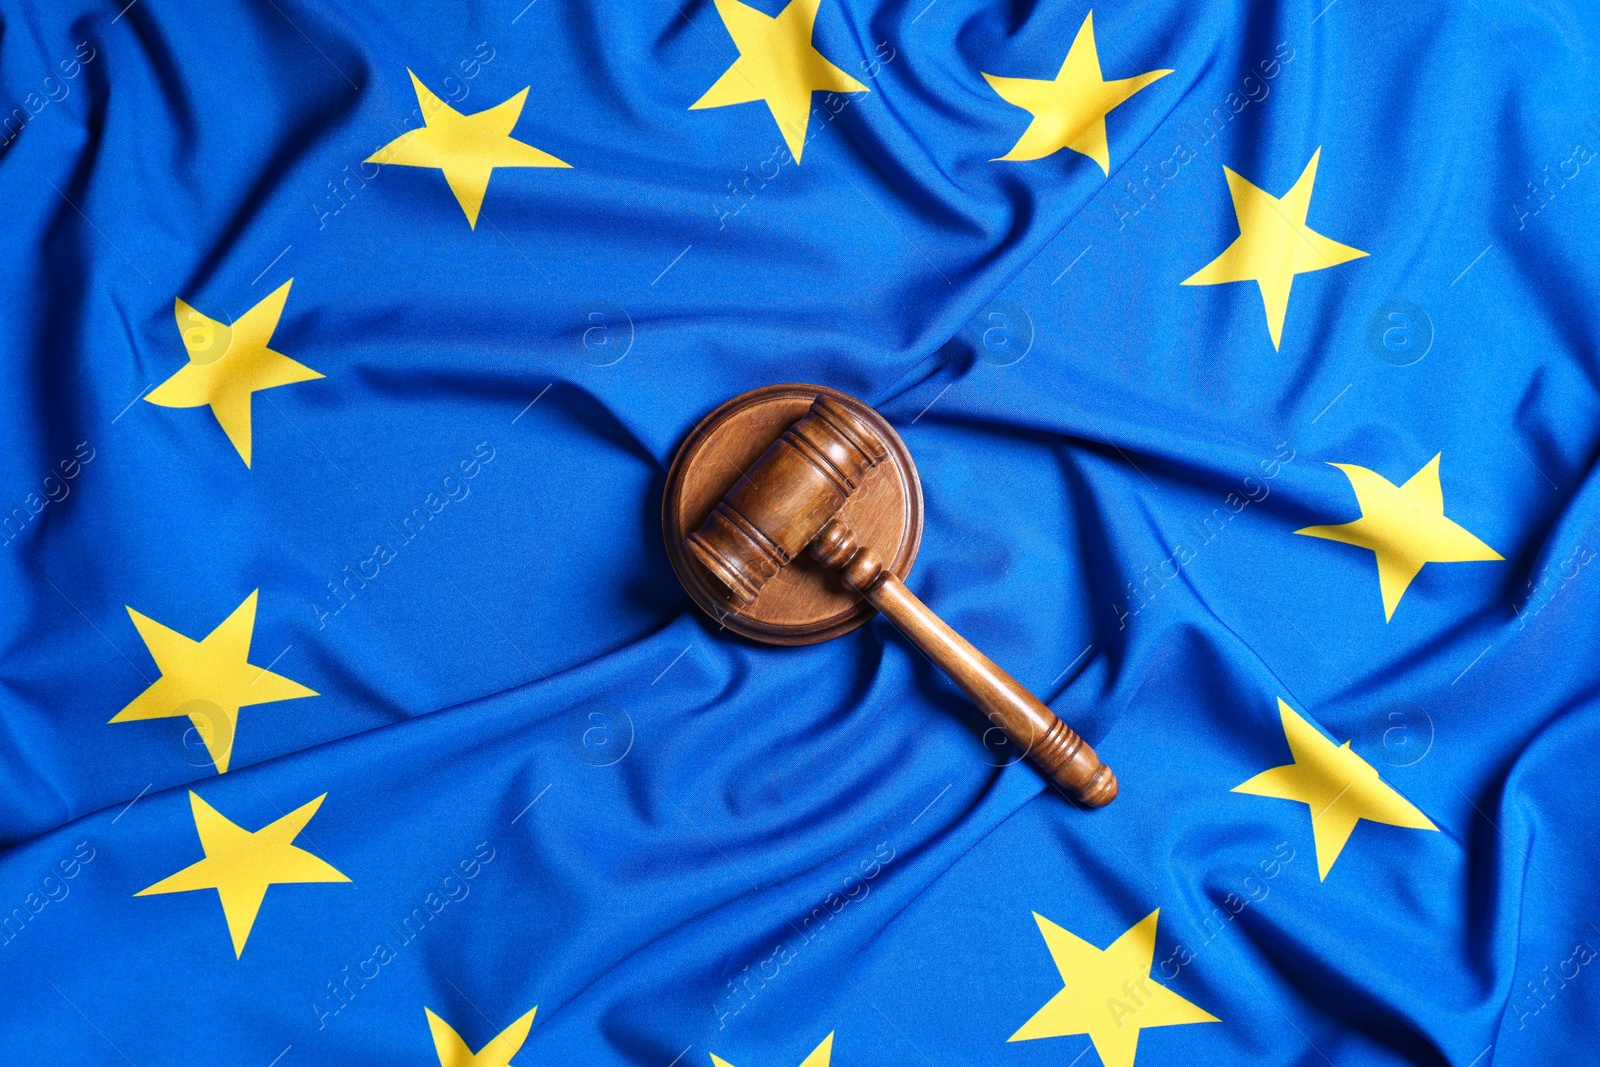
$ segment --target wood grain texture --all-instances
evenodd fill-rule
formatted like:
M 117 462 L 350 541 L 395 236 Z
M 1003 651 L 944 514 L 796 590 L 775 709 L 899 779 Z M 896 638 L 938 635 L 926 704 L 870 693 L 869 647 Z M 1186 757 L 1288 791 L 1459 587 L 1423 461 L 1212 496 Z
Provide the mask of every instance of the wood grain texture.
M 744 393 L 715 409 L 690 432 L 669 470 L 663 502 L 663 534 L 668 558 L 689 595 L 704 612 L 737 634 L 766 643 L 784 645 L 813 643 L 850 632 L 877 613 L 862 597 L 845 588 L 820 565 L 801 552 L 762 585 L 754 602 L 742 607 L 722 582 L 685 548 L 684 539 L 701 528 L 718 504 L 746 479 L 745 474 L 790 427 L 803 418 L 819 395 L 836 401 L 868 425 L 888 455 L 869 470 L 839 511 L 891 561 L 890 570 L 903 577 L 909 572 L 921 541 L 923 506 L 919 478 L 908 450 L 890 425 L 876 411 L 845 393 L 812 384 L 779 384 Z
M 663 503 L 663 529 L 672 566 L 695 601 L 728 629 L 768 643 L 797 645 L 847 633 L 878 610 L 950 677 L 1050 781 L 1084 806 L 1101 807 L 1117 796 L 1117 779 L 1086 742 L 1025 688 L 952 629 L 904 586 L 920 538 L 922 517 L 920 484 L 908 451 L 892 428 L 867 405 L 835 390 L 805 385 L 782 385 L 751 391 L 720 407 L 694 429 L 673 462 Z M 887 557 L 876 546 L 892 546 Z
M 844 522 L 836 519 L 828 522 L 810 546 L 810 553 L 827 567 L 837 570 L 844 585 L 860 593 L 957 684 L 1040 772 L 1077 802 L 1089 807 L 1102 807 L 1117 797 L 1118 785 L 1115 776 L 1087 743 L 1023 686 L 962 637 L 909 590 L 898 576 L 884 571 L 877 555 L 869 548 L 862 547 Z

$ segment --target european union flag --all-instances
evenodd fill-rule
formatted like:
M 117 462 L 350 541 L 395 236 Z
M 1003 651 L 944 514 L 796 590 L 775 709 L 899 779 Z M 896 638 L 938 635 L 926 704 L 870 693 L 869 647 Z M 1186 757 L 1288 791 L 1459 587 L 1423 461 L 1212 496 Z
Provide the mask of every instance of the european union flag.
M 578 1063 L 716 1067 L 1542 1064 L 1585 1061 L 1600 1025 L 1598 577 L 1600 539 L 1600 176 L 1600 16 L 1581 2 L 1252 0 L 1222 3 L 959 0 L 491 0 L 476 4 L 295 0 L 58 0 L 7 4 L 0 16 L 0 349 L 0 1060 L 8 1064 L 489 1065 Z M 921 470 L 926 522 L 911 589 L 1087 738 L 1121 780 L 1115 804 L 1087 812 L 1050 787 L 883 618 L 828 642 L 776 648 L 733 635 L 693 604 L 671 569 L 658 524 L 668 464 L 693 425 L 732 395 L 775 382 L 815 382 L 864 399 L 895 426 Z

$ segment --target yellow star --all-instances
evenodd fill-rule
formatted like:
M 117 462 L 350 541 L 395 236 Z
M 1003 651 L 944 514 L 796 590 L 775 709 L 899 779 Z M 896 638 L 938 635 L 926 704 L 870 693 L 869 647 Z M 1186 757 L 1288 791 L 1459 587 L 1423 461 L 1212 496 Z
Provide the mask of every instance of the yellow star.
M 135 897 L 214 889 L 218 892 L 237 957 L 240 957 L 269 886 L 276 884 L 350 882 L 349 878 L 320 858 L 291 844 L 318 810 L 326 793 L 255 832 L 247 831 L 226 818 L 191 790 L 189 794 L 194 821 L 206 858 L 136 893 Z
M 1145 1028 L 1213 1022 L 1220 1020 L 1149 978 L 1154 955 L 1159 908 L 1118 937 L 1108 948 L 1101 950 L 1035 912 L 1034 917 L 1065 986 L 1007 1041 L 1020 1041 L 1087 1033 L 1105 1067 L 1133 1067 L 1140 1031 Z
M 221 774 L 228 771 L 240 707 L 319 695 L 313 690 L 248 662 L 259 591 L 255 591 L 199 643 L 127 607 L 128 613 L 162 675 L 116 715 L 110 723 L 184 716 L 189 717 Z
M 1401 487 L 1369 469 L 1351 464 L 1329 464 L 1344 472 L 1356 494 L 1362 513 L 1361 519 L 1338 525 L 1321 525 L 1302 528 L 1295 533 L 1345 543 L 1372 550 L 1376 555 L 1386 621 L 1391 619 L 1403 594 L 1426 563 L 1503 560 L 1502 556 L 1457 523 L 1444 516 L 1439 467 L 1441 455 L 1437 455 Z
M 1255 281 L 1260 289 L 1275 350 L 1279 348 L 1294 275 L 1325 269 L 1369 254 L 1364 251 L 1336 242 L 1311 229 L 1306 222 L 1320 155 L 1319 147 L 1292 188 L 1282 198 L 1274 197 L 1224 166 L 1240 234 L 1218 257 L 1180 284 L 1187 285 L 1211 285 L 1242 281 Z
M 1174 72 L 1164 68 L 1124 79 L 1104 81 L 1098 57 L 1091 12 L 1085 18 L 1055 79 L 1050 80 L 1002 77 L 984 73 L 984 78 L 1004 100 L 1033 114 L 1033 120 L 1010 151 L 995 161 L 1026 161 L 1044 158 L 1065 147 L 1091 158 L 1109 175 L 1109 156 L 1105 116 L 1148 85 Z
M 1311 813 L 1320 879 L 1324 880 L 1358 823 L 1362 819 L 1405 828 L 1437 831 L 1437 827 L 1418 809 L 1379 778 L 1377 771 L 1351 749 L 1349 740 L 1338 747 L 1279 698 L 1278 703 L 1283 730 L 1295 762 L 1263 771 L 1231 791 L 1307 803 Z
M 510 1059 L 517 1054 L 526 1040 L 537 1010 L 536 1006 L 510 1024 L 474 1055 L 452 1026 L 425 1006 L 425 1011 L 440 1067 L 510 1067 Z
M 175 319 L 190 361 L 145 397 L 148 402 L 168 408 L 209 407 L 248 468 L 251 464 L 252 448 L 251 403 L 254 392 L 325 376 L 268 347 L 279 320 L 293 282 L 291 278 L 229 325 L 198 312 L 180 298 L 175 300 Z
M 741 55 L 690 109 L 707 109 L 764 100 L 797 164 L 802 159 L 813 91 L 853 92 L 866 91 L 866 87 L 829 61 L 812 46 L 814 25 L 821 0 L 793 0 L 774 18 L 737 0 L 716 0 L 717 11 Z
M 566 168 L 570 165 L 552 155 L 510 136 L 520 117 L 529 88 L 525 88 L 497 106 L 465 116 L 434 94 L 408 69 L 426 126 L 410 130 L 385 145 L 365 161 L 380 164 L 440 169 L 474 230 L 493 170 L 498 167 L 541 167 Z
M 831 1052 L 834 1035 L 831 1031 L 802 1062 L 798 1067 L 829 1067 L 831 1060 Z M 710 1054 L 710 1058 L 714 1067 L 732 1067 L 732 1065 L 715 1054 Z

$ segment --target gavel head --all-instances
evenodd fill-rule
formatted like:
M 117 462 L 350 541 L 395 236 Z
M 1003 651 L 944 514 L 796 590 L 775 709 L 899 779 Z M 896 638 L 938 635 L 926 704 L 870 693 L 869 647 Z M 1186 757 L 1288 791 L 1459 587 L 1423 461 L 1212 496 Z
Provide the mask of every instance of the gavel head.
M 805 414 L 782 434 L 728 492 L 699 530 L 685 539 L 684 548 L 727 588 L 733 602 L 743 607 L 753 603 L 764 585 L 808 545 L 854 493 L 869 470 L 889 457 L 887 446 L 869 424 L 828 396 L 818 396 Z

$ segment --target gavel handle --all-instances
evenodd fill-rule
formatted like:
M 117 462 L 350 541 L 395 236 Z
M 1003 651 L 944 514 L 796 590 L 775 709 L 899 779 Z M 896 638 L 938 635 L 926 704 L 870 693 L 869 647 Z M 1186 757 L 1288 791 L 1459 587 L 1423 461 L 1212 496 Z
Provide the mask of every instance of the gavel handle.
M 843 585 L 861 594 L 951 678 L 1052 783 L 1085 807 L 1102 807 L 1117 797 L 1117 779 L 1086 742 L 1011 676 L 964 639 L 890 573 L 872 550 L 859 547 L 847 526 L 835 518 L 826 525 L 809 547 L 813 558 L 839 572 Z

